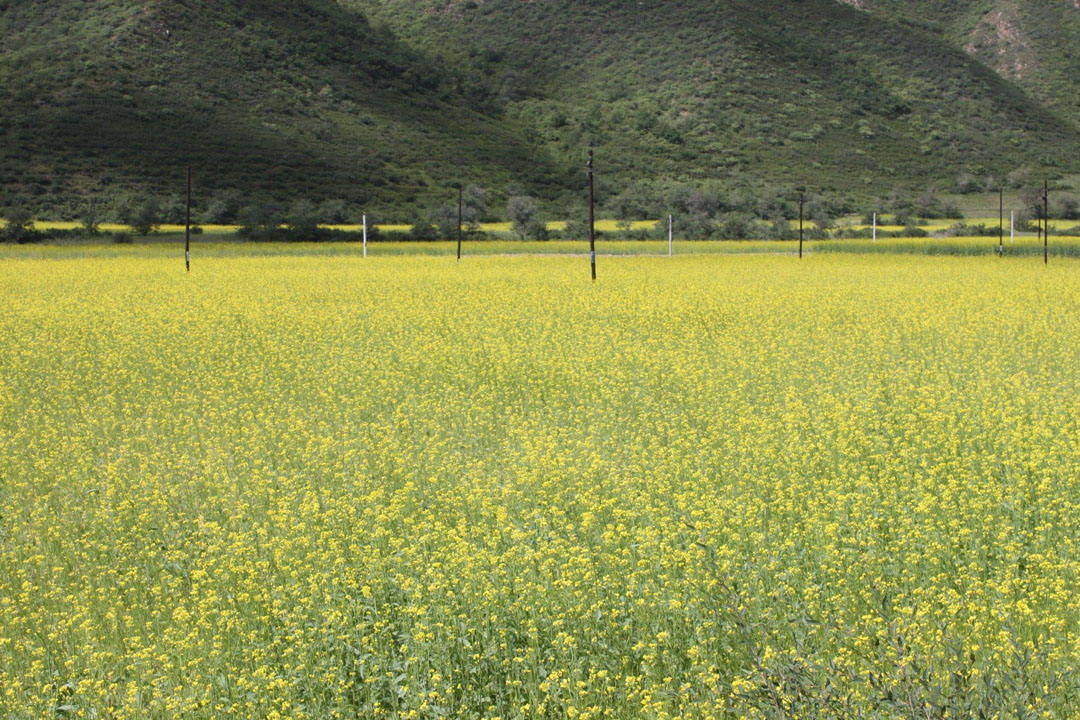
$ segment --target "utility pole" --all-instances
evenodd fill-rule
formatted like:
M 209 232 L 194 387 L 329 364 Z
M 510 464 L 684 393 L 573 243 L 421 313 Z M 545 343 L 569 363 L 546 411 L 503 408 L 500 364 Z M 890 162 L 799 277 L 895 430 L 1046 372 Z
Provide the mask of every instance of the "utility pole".
M 363 239 L 363 257 L 366 258 L 367 256 L 367 246 L 368 240 L 367 227 L 366 214 L 363 214 L 362 217 Z
M 458 214 L 457 233 L 457 262 L 460 264 L 462 247 L 462 204 L 463 192 L 462 187 L 459 182 Z
M 186 271 L 190 273 L 190 238 L 191 198 L 192 186 L 191 169 L 188 165 L 187 170 L 186 212 L 185 231 L 185 261 Z
M 877 230 L 877 214 L 875 211 L 873 214 L 873 219 L 872 242 L 876 244 Z
M 589 198 L 589 230 L 591 271 L 592 279 L 595 283 L 596 277 L 595 231 L 594 206 L 594 172 L 593 151 L 591 148 L 589 152 L 587 165 Z

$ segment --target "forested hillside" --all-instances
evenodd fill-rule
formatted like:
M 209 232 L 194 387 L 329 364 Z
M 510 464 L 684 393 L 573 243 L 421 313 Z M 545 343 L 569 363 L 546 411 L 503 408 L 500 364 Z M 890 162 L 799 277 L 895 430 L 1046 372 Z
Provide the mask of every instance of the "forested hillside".
M 307 0 L 285 4 L 235 0 L 77 2 L 0 0 L 0 205 L 17 200 L 71 214 L 89 202 L 107 206 L 125 192 L 166 196 L 179 191 L 184 165 L 195 166 L 200 203 L 215 197 L 330 200 L 390 217 L 445 201 L 458 181 L 490 188 L 495 198 L 527 192 L 556 207 L 577 201 L 587 147 L 596 147 L 601 199 L 630 212 L 647 212 L 688 187 L 706 186 L 733 193 L 804 185 L 837 196 L 871 198 L 897 188 L 949 187 L 962 174 L 993 184 L 1007 178 L 1068 174 L 1080 168 L 1080 63 L 1075 62 L 1080 14 L 1072 0 L 1055 3 L 975 0 L 936 3 L 887 0 L 637 0 L 533 0 Z
M 937 35 L 952 46 L 963 50 L 1022 88 L 1038 101 L 1060 114 L 1066 120 L 1080 125 L 1080 46 L 1080 4 L 1075 0 L 1047 0 L 1039 2 L 1011 0 L 847 0 L 852 4 L 872 14 L 899 20 L 915 27 Z
M 0 2 L 0 192 L 70 212 L 89 200 L 107 204 L 123 193 L 166 195 L 181 192 L 185 165 L 194 165 L 199 199 L 232 189 L 247 199 L 343 199 L 356 205 L 401 206 L 449 184 L 460 174 L 482 176 L 495 185 L 523 182 L 543 188 L 548 171 L 513 124 L 469 109 L 454 93 L 452 73 L 399 43 L 390 32 L 373 29 L 360 14 L 328 1 L 266 3 L 243 0 L 68 2 L 64 0 Z

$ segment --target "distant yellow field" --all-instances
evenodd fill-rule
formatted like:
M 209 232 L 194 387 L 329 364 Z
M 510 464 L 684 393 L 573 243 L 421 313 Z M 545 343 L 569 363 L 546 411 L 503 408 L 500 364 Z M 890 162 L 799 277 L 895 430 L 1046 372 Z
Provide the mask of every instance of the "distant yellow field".
M 942 219 L 919 225 L 919 228 L 931 234 L 943 232 L 958 223 L 996 225 L 996 219 L 978 218 L 970 219 Z M 35 220 L 33 226 L 40 230 L 74 230 L 81 227 L 82 223 L 71 221 Z M 507 235 L 513 232 L 510 222 L 480 223 L 481 232 L 498 235 Z M 230 234 L 240 229 L 239 225 L 220 224 L 198 225 L 203 234 Z M 382 233 L 407 233 L 413 228 L 410 224 L 378 224 L 371 227 Z M 622 232 L 617 219 L 596 220 L 596 231 L 605 233 Z M 1080 226 L 1080 221 L 1055 219 L 1048 223 L 1054 231 L 1068 230 Z M 629 229 L 635 231 L 655 229 L 660 220 L 635 220 L 630 223 Z M 131 227 L 117 223 L 101 223 L 99 230 L 106 233 L 131 232 Z M 320 227 L 349 232 L 362 232 L 363 224 L 327 224 Z M 184 225 L 164 224 L 157 227 L 157 232 L 173 234 L 184 232 Z M 565 231 L 567 220 L 547 221 L 546 226 L 549 231 Z M 906 226 L 893 224 L 877 224 L 877 228 L 881 233 L 902 231 Z M 872 225 L 857 223 L 845 227 L 861 230 L 870 230 Z M 808 221 L 803 224 L 807 229 L 815 227 L 814 223 Z M 0 217 L 0 228 L 6 227 L 7 221 Z M 792 228 L 798 227 L 798 221 L 788 221 Z M 1009 232 L 1007 223 L 1004 231 Z
M 512 232 L 512 226 L 511 222 L 499 222 L 495 223 L 481 223 L 480 228 L 482 232 L 498 234 Z M 596 230 L 603 232 L 613 232 L 619 230 L 617 219 L 596 220 Z M 381 232 L 407 232 L 412 229 L 412 225 L 404 224 L 384 224 L 375 226 Z M 656 226 L 658 220 L 636 220 L 631 223 L 630 230 L 652 229 Z M 355 232 L 362 230 L 362 225 L 352 224 L 327 225 L 326 227 L 333 229 Z M 567 225 L 567 221 L 550 221 L 546 223 L 547 229 L 553 231 L 564 231 Z
M 41 230 L 75 230 L 82 226 L 82 222 L 68 221 L 34 220 L 34 227 Z M 510 221 L 496 223 L 481 223 L 480 227 L 483 232 L 494 233 L 509 233 L 513 229 Z M 239 225 L 198 225 L 204 233 L 220 234 L 234 232 L 240 229 Z M 379 224 L 371 226 L 379 231 L 391 233 L 411 231 L 412 225 L 407 224 Z M 618 221 L 612 219 L 596 220 L 596 230 L 603 232 L 613 232 L 619 230 Z M 320 227 L 349 232 L 360 232 L 363 228 L 363 224 L 325 224 Z M 657 225 L 658 220 L 635 220 L 630 223 L 630 230 L 652 229 Z M 123 232 L 130 231 L 130 227 L 122 224 L 114 223 L 102 223 L 98 228 L 104 232 Z M 183 232 L 185 226 L 174 224 L 158 225 L 158 231 L 168 233 Z M 567 221 L 550 221 L 545 224 L 549 230 L 562 231 L 567 226 Z M 8 222 L 0 217 L 0 227 L 5 227 Z

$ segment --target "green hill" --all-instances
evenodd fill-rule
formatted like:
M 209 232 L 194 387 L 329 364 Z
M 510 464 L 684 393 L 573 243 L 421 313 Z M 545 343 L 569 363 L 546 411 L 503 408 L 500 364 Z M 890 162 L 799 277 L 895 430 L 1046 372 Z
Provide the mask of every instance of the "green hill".
M 1034 98 L 1074 124 L 1080 124 L 1080 46 L 1080 5 L 1074 0 L 1053 0 L 1041 2 L 1022 2 L 1018 0 L 952 0 L 948 2 L 933 0 L 848 0 L 869 13 L 899 20 L 937 35 L 954 47 L 962 49 L 1026 91 Z
M 461 174 L 480 175 L 495 183 L 523 182 L 541 185 L 548 172 L 514 124 L 473 111 L 453 96 L 451 75 L 400 44 L 391 34 L 371 27 L 361 15 L 329 1 L 266 3 L 243 0 L 222 1 L 70 3 L 56 0 L 0 2 L 0 182 L 9 198 L 17 195 L 46 208 L 72 212 L 88 198 L 106 200 L 124 192 L 163 196 L 181 192 L 185 165 L 193 165 L 200 199 L 227 189 L 278 200 L 342 198 L 356 205 L 397 206 L 431 194 Z
M 948 187 L 961 173 L 1002 178 L 1020 169 L 1059 176 L 1080 170 L 1080 63 L 1072 62 L 1080 45 L 1074 2 L 1025 4 L 1014 0 L 932 2 L 887 0 L 636 0 L 395 0 L 312 0 L 283 4 L 247 0 L 80 4 L 0 0 L 0 177 L 5 195 L 74 213 L 81 202 L 127 191 L 163 195 L 178 191 L 184 164 L 196 166 L 202 197 L 226 190 L 281 200 L 338 198 L 385 215 L 442 201 L 459 179 L 492 188 L 498 197 L 526 191 L 559 206 L 579 201 L 584 155 L 590 145 L 597 147 L 601 199 L 632 212 L 656 211 L 672 195 L 702 185 L 730 194 L 785 190 L 800 185 L 862 200 L 900 188 Z
M 1003 174 L 1022 165 L 1055 166 L 1077 145 L 1076 123 L 1046 108 L 1021 87 L 943 38 L 901 18 L 864 12 L 834 0 L 695 2 L 551 2 L 408 0 L 387 4 L 366 0 L 349 1 L 390 25 L 419 50 L 444 52 L 475 74 L 495 78 L 495 98 L 506 114 L 532 125 L 547 148 L 556 156 L 570 154 L 584 143 L 593 142 L 631 176 L 694 179 L 740 175 L 784 181 L 800 177 L 815 185 L 854 190 L 955 177 L 961 170 Z

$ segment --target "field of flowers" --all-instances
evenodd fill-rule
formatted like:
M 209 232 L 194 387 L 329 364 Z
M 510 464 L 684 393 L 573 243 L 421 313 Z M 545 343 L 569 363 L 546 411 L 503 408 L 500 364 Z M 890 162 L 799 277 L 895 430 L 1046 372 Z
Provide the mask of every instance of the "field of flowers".
M 4 250 L 0 273 L 0 716 L 7 718 L 408 718 L 1067 717 L 1080 713 L 1080 267 L 1077 261 L 833 254 L 611 258 L 590 284 L 587 262 L 575 257 L 333 257 L 276 255 L 203 258 L 185 275 L 181 260 L 150 250 L 111 257 L 30 256 Z

